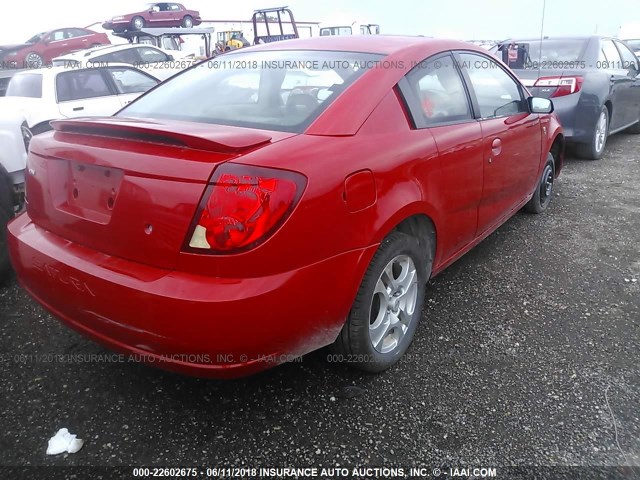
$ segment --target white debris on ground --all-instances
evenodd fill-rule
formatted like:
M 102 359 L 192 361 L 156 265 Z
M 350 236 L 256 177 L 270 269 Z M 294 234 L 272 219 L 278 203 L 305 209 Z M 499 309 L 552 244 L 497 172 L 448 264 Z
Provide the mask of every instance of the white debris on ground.
M 66 452 L 71 453 L 76 453 L 81 449 L 84 443 L 82 439 L 77 439 L 75 434 L 70 434 L 67 428 L 61 428 L 48 442 L 48 447 L 46 453 L 48 455 L 55 455 Z

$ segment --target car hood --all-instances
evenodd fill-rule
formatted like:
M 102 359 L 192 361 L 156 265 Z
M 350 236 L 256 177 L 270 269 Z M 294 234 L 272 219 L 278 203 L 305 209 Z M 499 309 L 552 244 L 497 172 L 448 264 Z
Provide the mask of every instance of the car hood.
M 31 44 L 24 43 L 22 44 L 4 45 L 0 45 L 0 55 L 7 53 L 8 53 L 22 49 L 29 46 Z

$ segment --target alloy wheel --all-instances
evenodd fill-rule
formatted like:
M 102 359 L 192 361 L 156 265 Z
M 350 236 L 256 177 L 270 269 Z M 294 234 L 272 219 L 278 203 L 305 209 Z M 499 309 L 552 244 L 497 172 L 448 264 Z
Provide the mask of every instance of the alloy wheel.
M 369 335 L 373 348 L 380 353 L 389 353 L 399 346 L 406 333 L 413 318 L 418 296 L 418 283 L 416 267 L 412 259 L 406 255 L 400 255 L 395 257 L 389 262 L 380 275 L 376 284 L 370 308 Z
M 602 111 L 597 122 L 594 143 L 595 141 L 595 149 L 597 153 L 601 152 L 606 142 L 607 134 L 607 115 L 605 111 Z

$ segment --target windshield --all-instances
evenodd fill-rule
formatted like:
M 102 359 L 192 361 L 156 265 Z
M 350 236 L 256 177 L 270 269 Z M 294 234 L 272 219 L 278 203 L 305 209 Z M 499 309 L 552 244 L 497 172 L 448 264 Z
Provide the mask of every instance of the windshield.
M 228 54 L 218 59 L 204 62 L 172 78 L 119 112 L 117 116 L 169 119 L 301 133 L 343 91 L 368 69 L 374 68 L 382 55 L 340 52 L 300 51 L 265 51 Z
M 549 40 L 515 41 L 508 43 L 503 43 L 496 55 L 500 58 L 513 69 L 562 68 L 572 68 L 571 65 L 577 63 L 581 59 L 582 53 L 587 43 L 587 39 L 560 39 L 554 40 Z
M 42 32 L 44 33 L 40 33 L 32 37 L 25 42 L 27 44 L 33 44 L 38 42 L 42 40 L 46 33 L 47 32 Z

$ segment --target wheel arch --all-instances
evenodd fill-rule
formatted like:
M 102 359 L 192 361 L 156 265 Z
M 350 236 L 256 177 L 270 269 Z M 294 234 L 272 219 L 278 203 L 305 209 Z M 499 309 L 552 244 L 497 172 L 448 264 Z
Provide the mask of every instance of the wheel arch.
M 564 159 L 566 142 L 563 133 L 558 133 L 554 138 L 549 149 L 549 151 L 554 158 L 555 170 L 555 174 L 556 178 L 558 177 L 562 168 L 564 164 Z
M 389 235 L 396 231 L 410 235 L 418 239 L 426 252 L 428 263 L 433 268 L 438 250 L 438 235 L 437 222 L 434 220 L 435 216 L 420 202 L 405 207 L 388 219 L 378 231 L 376 235 L 375 241 L 380 242 Z

